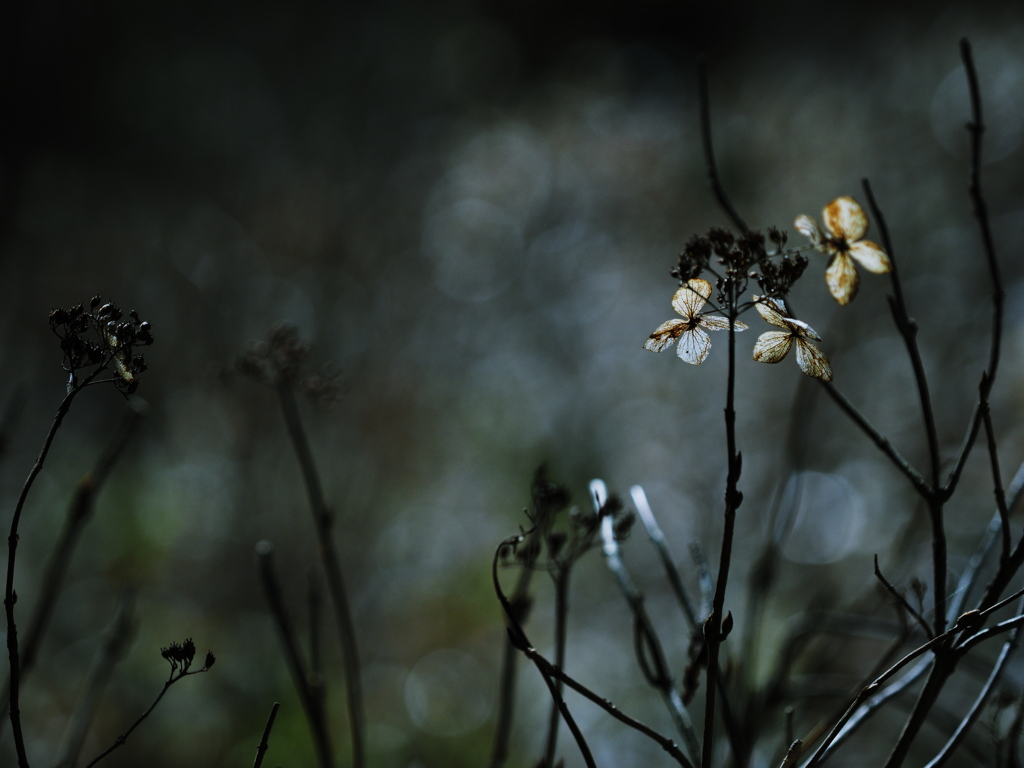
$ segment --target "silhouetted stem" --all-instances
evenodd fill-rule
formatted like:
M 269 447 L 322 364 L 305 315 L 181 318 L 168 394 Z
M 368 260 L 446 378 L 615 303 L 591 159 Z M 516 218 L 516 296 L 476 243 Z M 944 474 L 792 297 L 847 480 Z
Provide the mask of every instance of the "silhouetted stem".
M 269 738 L 279 707 L 279 702 L 274 702 L 260 742 L 258 746 L 253 768 L 260 768 L 269 745 Z
M 561 702 L 560 710 L 567 726 L 573 734 L 588 766 L 595 766 L 593 758 L 583 736 L 554 684 L 556 679 L 600 707 L 615 719 L 653 740 L 684 768 L 694 767 L 673 741 L 663 736 L 644 724 L 625 714 L 608 700 L 601 697 L 552 664 L 534 649 L 515 614 L 512 604 L 502 590 L 498 576 L 498 564 L 503 552 L 525 540 L 525 535 L 521 534 L 504 540 L 498 547 L 492 560 L 492 582 L 496 595 L 508 621 L 508 635 L 515 648 L 532 661 L 540 672 L 553 697 Z
M 514 709 L 515 693 L 515 674 L 517 650 L 507 636 L 504 643 L 498 700 L 498 713 L 496 719 L 495 737 L 490 762 L 490 768 L 500 768 L 508 758 L 508 750 Z M 525 567 L 520 574 L 510 599 L 510 603 L 520 623 L 524 622 L 529 603 L 528 592 L 533 570 Z
M 568 608 L 568 588 L 570 571 L 568 567 L 556 567 L 553 576 L 555 588 L 555 666 L 562 670 L 565 666 L 566 631 Z M 555 685 L 559 698 L 553 701 L 549 721 L 543 765 L 547 767 L 554 766 L 554 762 L 560 718 L 560 713 L 558 703 L 561 699 L 562 687 L 561 683 L 556 681 Z
M 273 567 L 272 548 L 269 542 L 261 541 L 256 545 L 257 569 L 267 602 L 281 642 L 283 653 L 309 724 L 314 745 L 321 768 L 332 768 L 333 760 L 322 700 L 310 683 L 284 603 L 279 582 Z
M 352 746 L 352 768 L 361 768 L 364 764 L 364 720 L 359 660 L 354 626 L 341 568 L 331 534 L 331 515 L 324 499 L 320 481 L 290 385 L 286 382 L 279 382 L 276 388 L 286 426 L 299 462 L 306 487 L 329 592 L 334 608 L 339 633 L 345 677 Z
M 56 434 L 69 410 L 75 397 L 103 371 L 104 367 L 97 367 L 87 378 L 70 390 L 60 404 L 40 452 L 20 492 L 12 518 L 8 542 L 8 559 L 4 602 L 7 625 L 7 643 L 10 666 L 10 717 L 17 755 L 19 768 L 28 768 L 29 764 L 25 748 L 20 709 L 20 677 L 21 663 L 14 607 L 17 599 L 14 584 L 16 554 L 19 537 L 19 525 L 25 502 L 35 480 L 42 468 Z
M 134 731 L 151 713 L 157 706 L 171 686 L 188 676 L 204 673 L 208 670 L 204 668 L 193 671 L 181 671 L 176 674 L 173 670 L 162 689 L 148 709 L 133 723 L 125 733 L 119 736 L 111 746 L 87 764 L 84 768 L 91 768 L 117 749 L 125 744 L 128 738 Z
M 727 304 L 729 322 L 727 382 L 725 416 L 728 467 L 722 544 L 719 562 L 718 576 L 710 614 L 704 625 L 704 632 L 708 650 L 708 677 L 706 689 L 704 729 L 701 762 L 702 768 L 711 768 L 714 757 L 716 701 L 718 681 L 720 647 L 724 638 L 722 632 L 725 599 L 731 563 L 736 511 L 742 500 L 737 485 L 741 470 L 741 458 L 736 448 L 735 421 L 735 370 L 736 338 L 735 323 L 737 318 L 735 286 Z M 742 764 L 745 750 L 734 757 Z
M 61 533 L 44 570 L 40 595 L 28 624 L 24 642 L 20 643 L 20 678 L 22 682 L 33 665 L 41 641 L 46 631 L 60 592 L 67 569 L 72 559 L 80 534 L 91 517 L 99 494 L 117 459 L 121 454 L 140 417 L 137 411 L 129 410 L 118 426 L 99 457 L 93 471 L 82 476 L 76 486 Z M 0 699 L 3 703 L 3 715 L 7 716 L 11 681 L 7 679 L 0 695 Z M 0 733 L 4 721 L 0 718 Z
M 710 100 L 708 90 L 708 77 L 706 60 L 701 56 L 698 61 L 699 96 L 700 104 L 700 127 L 706 167 L 709 183 L 720 207 L 739 230 L 746 233 L 749 228 L 732 204 L 721 183 L 718 172 L 712 141 L 710 110 Z

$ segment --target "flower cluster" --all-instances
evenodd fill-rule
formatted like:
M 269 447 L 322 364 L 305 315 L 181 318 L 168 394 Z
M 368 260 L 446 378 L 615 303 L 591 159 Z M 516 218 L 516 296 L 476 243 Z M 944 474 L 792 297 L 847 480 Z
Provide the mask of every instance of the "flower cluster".
M 64 367 L 69 373 L 68 391 L 78 385 L 78 373 L 84 368 L 113 366 L 119 376 L 113 380 L 122 392 L 128 395 L 138 387 L 137 376 L 147 369 L 144 356 L 134 350 L 138 347 L 153 344 L 149 322 L 143 321 L 133 309 L 126 315 L 116 303 L 103 301 L 97 294 L 90 300 L 88 310 L 81 303 L 70 308 L 55 308 L 49 315 L 50 328 L 60 340 Z
M 683 319 L 671 319 L 661 324 L 644 343 L 644 348 L 658 353 L 677 342 L 678 357 L 695 366 L 704 362 L 712 345 L 707 330 L 743 331 L 748 327 L 735 318 L 752 306 L 767 323 L 781 329 L 762 333 L 754 346 L 753 360 L 771 364 L 781 361 L 795 344 L 797 364 L 806 375 L 831 382 L 833 369 L 825 355 L 813 342 L 821 339 L 809 325 L 791 316 L 784 301 L 808 265 L 808 259 L 797 250 L 786 250 L 787 234 L 771 227 L 766 235 L 754 230 L 739 236 L 715 227 L 703 236 L 695 236 L 688 242 L 672 274 L 682 283 L 672 297 L 672 306 Z M 813 247 L 831 256 L 825 278 L 831 295 L 842 305 L 848 304 L 856 294 L 859 283 L 855 262 L 877 274 L 891 271 L 891 263 L 885 251 L 875 243 L 862 239 L 868 228 L 867 214 L 853 198 L 840 196 L 823 209 L 824 230 L 810 216 L 798 216 L 794 226 L 811 240 Z M 712 296 L 712 284 L 700 276 L 709 272 L 716 278 L 717 308 L 725 317 L 701 312 Z M 757 283 L 761 293 L 741 302 L 751 280 Z
M 724 330 L 730 327 L 730 321 L 725 317 L 702 314 L 700 311 L 711 296 L 712 288 L 708 281 L 698 278 L 690 278 L 686 284 L 678 288 L 672 299 L 672 306 L 683 319 L 670 319 L 657 328 L 644 344 L 644 348 L 654 352 L 660 352 L 678 340 L 677 353 L 682 360 L 693 365 L 700 365 L 708 355 L 711 345 L 710 338 L 704 329 L 711 330 Z M 748 326 L 736 320 L 732 327 L 737 331 L 744 331 Z
M 868 218 L 862 207 L 852 197 L 844 196 L 834 200 L 823 209 L 824 232 L 815 220 L 805 215 L 798 216 L 794 224 L 799 231 L 810 239 L 816 249 L 831 256 L 826 272 L 826 280 L 830 293 L 840 305 L 846 305 L 855 298 L 859 285 L 859 276 L 854 262 L 875 273 L 886 273 L 891 271 L 891 263 L 887 254 L 878 244 L 862 239 L 869 226 Z

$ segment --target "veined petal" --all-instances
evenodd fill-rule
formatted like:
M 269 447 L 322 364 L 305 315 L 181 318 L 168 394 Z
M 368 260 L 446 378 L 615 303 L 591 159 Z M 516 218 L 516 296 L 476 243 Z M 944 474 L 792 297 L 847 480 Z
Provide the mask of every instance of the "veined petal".
M 683 332 L 687 325 L 685 321 L 678 319 L 671 319 L 659 326 L 644 343 L 643 347 L 653 352 L 660 352 L 671 345 Z
M 799 336 L 801 337 L 821 341 L 820 337 L 809 325 L 804 322 L 794 318 L 785 318 L 786 325 Z
M 848 253 L 838 251 L 833 257 L 826 271 L 826 281 L 830 292 L 840 305 L 847 305 L 856 295 L 859 284 L 859 277 L 854 262 Z
M 780 362 L 788 353 L 793 341 L 793 334 L 785 331 L 769 331 L 761 334 L 756 343 L 753 352 L 753 360 L 760 362 L 773 364 Z
M 696 317 L 712 293 L 712 287 L 708 281 L 698 278 L 693 278 L 688 281 L 686 285 L 680 286 L 676 291 L 672 300 L 672 306 L 683 317 L 689 319 Z
M 753 299 L 757 310 L 764 320 L 769 323 L 778 327 L 788 328 L 785 315 L 786 310 L 783 301 L 764 297 L 760 297 L 754 296 Z
M 849 243 L 861 239 L 868 229 L 868 218 L 862 207 L 851 197 L 845 196 L 834 200 L 823 209 L 823 220 L 826 227 L 833 237 L 845 239 Z
M 677 348 L 677 354 L 684 361 L 693 365 L 700 365 L 708 354 L 711 344 L 710 338 L 699 326 L 686 330 L 680 337 Z
M 728 318 L 714 315 L 702 315 L 698 321 L 699 325 L 710 330 L 725 330 L 729 328 L 730 324 Z M 740 321 L 735 321 L 733 328 L 738 332 L 745 330 L 749 327 Z
M 873 242 L 864 240 L 851 244 L 849 251 L 850 255 L 869 271 L 876 273 L 887 273 L 891 271 L 891 263 L 884 249 L 880 246 Z
M 827 358 L 819 348 L 805 339 L 796 338 L 797 348 L 797 362 L 803 372 L 810 376 L 826 381 L 832 381 L 832 368 Z
M 820 247 L 825 238 L 816 221 L 812 218 L 806 215 L 800 215 L 795 219 L 794 224 L 795 228 L 802 234 L 810 240 L 815 247 Z

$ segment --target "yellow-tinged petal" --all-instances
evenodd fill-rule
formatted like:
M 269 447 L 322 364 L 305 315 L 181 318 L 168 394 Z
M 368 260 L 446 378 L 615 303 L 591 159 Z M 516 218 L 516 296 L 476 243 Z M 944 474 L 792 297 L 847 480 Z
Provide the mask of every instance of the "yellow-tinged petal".
M 832 381 L 832 368 L 827 358 L 819 348 L 807 340 L 797 337 L 796 341 L 797 347 L 797 362 L 803 372 L 808 375 L 826 381 Z
M 891 271 L 891 263 L 885 251 L 880 246 L 873 242 L 864 240 L 851 244 L 849 254 L 868 270 L 875 273 L 887 273 Z
M 833 237 L 845 239 L 849 243 L 861 239 L 868 229 L 868 218 L 862 207 L 851 197 L 845 196 L 834 200 L 823 209 L 823 219 L 825 226 Z
M 853 260 L 847 252 L 837 252 L 833 257 L 826 271 L 826 280 L 830 293 L 840 305 L 846 305 L 855 297 L 859 284 L 859 277 Z
M 672 300 L 672 307 L 685 318 L 691 319 L 697 316 L 703 306 L 712 294 L 712 287 L 708 281 L 698 278 L 693 278 L 688 281 L 686 285 L 680 286 L 676 291 Z
M 708 354 L 711 345 L 710 338 L 703 330 L 698 327 L 687 329 L 680 337 L 677 348 L 677 354 L 684 361 L 693 365 L 700 365 Z
M 794 337 L 792 333 L 785 331 L 769 331 L 761 334 L 756 343 L 753 352 L 753 360 L 760 362 L 773 364 L 780 362 L 788 353 Z
M 644 343 L 643 347 L 653 352 L 660 352 L 672 344 L 684 331 L 687 325 L 685 321 L 678 319 L 671 319 L 659 326 Z
M 730 325 L 728 318 L 715 315 L 702 315 L 698 321 L 699 325 L 710 330 L 727 330 Z M 733 328 L 738 332 L 746 330 L 749 326 L 739 321 L 735 321 Z

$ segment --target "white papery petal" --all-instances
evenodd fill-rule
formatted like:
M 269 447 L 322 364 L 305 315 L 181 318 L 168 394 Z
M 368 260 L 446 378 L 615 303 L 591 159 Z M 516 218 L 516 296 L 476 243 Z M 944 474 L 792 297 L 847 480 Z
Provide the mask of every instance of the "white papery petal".
M 806 215 L 799 215 L 794 222 L 795 228 L 802 234 L 810 240 L 815 247 L 819 247 L 824 239 L 824 236 L 816 221 L 812 218 Z
M 785 315 L 786 310 L 784 303 L 780 300 L 763 297 L 752 296 L 758 312 L 765 321 L 778 327 L 788 328 Z
M 785 331 L 769 331 L 761 334 L 756 343 L 753 352 L 753 357 L 755 361 L 772 364 L 780 362 L 788 353 L 793 341 L 793 334 Z
M 850 255 L 865 268 L 874 273 L 887 273 L 891 271 L 891 263 L 884 249 L 870 241 L 860 241 L 850 245 Z
M 802 338 L 797 338 L 797 362 L 803 372 L 808 375 L 826 381 L 831 381 L 833 374 L 831 366 L 827 358 L 819 348 Z
M 686 327 L 687 323 L 679 319 L 671 319 L 659 326 L 644 343 L 643 347 L 653 352 L 660 352 L 669 346 L 682 334 Z
M 694 327 L 684 332 L 678 341 L 677 353 L 680 358 L 689 364 L 696 365 L 701 364 L 708 354 L 711 345 L 710 338 L 705 332 L 698 327 Z
M 703 315 L 698 321 L 701 326 L 710 330 L 727 330 L 730 324 L 728 318 L 720 316 L 710 315 Z M 739 321 L 735 321 L 734 328 L 738 332 L 746 330 L 749 326 Z
M 676 291 L 672 300 L 672 306 L 678 313 L 688 320 L 696 317 L 712 293 L 712 287 L 708 281 L 698 278 L 693 278 L 688 281 L 686 285 L 680 286 Z

